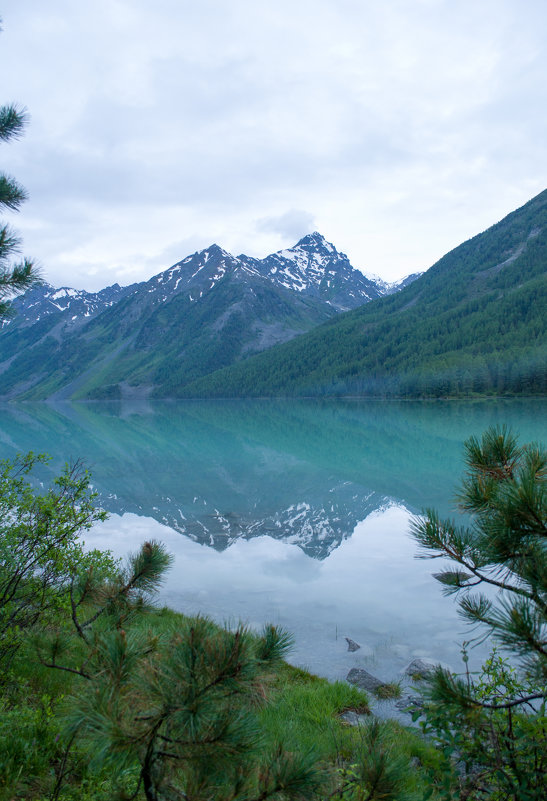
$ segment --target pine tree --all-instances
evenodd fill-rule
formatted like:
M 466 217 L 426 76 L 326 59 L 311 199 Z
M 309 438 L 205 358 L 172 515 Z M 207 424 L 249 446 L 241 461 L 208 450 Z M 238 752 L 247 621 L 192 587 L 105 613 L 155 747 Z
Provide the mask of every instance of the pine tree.
M 74 742 L 87 751 L 93 768 L 106 769 L 122 789 L 131 776 L 137 779 L 133 797 L 144 797 L 149 801 L 258 801 L 314 798 L 322 779 L 313 754 L 288 752 L 280 741 L 267 746 L 255 710 L 264 702 L 269 676 L 278 666 L 292 641 L 288 634 L 268 625 L 259 638 L 241 625 L 234 631 L 222 628 L 203 617 L 178 619 L 172 631 L 155 632 L 150 605 L 172 560 L 162 545 L 152 540 L 128 558 L 127 566 L 118 573 L 97 569 L 97 558 L 89 567 L 83 559 L 75 560 L 74 573 L 66 585 L 65 613 L 36 631 L 33 641 L 42 665 L 77 676 L 73 696 L 66 699 L 68 722 L 65 765 Z M 57 790 L 66 778 L 63 766 L 57 776 Z
M 447 557 L 459 565 L 455 568 L 447 568 L 434 576 L 442 583 L 445 594 L 463 594 L 460 603 L 460 613 L 470 624 L 484 624 L 501 646 L 520 656 L 527 671 L 547 683 L 547 489 L 546 485 L 547 453 L 538 445 L 519 446 L 516 438 L 504 427 L 495 427 L 488 430 L 480 440 L 473 436 L 465 443 L 467 470 L 458 497 L 461 510 L 473 516 L 473 526 L 459 526 L 451 521 L 441 521 L 435 511 L 429 509 L 426 518 L 415 521 L 413 532 L 426 558 Z M 489 585 L 501 591 L 498 603 L 488 594 L 473 595 L 468 591 L 480 585 Z
M 17 263 L 12 263 L 12 258 L 20 249 L 20 240 L 8 224 L 0 223 L 0 320 L 10 316 L 12 312 L 9 299 L 38 282 L 39 278 L 35 267 L 31 261 L 25 258 Z M 0 107 L 0 142 L 9 142 L 20 137 L 28 121 L 28 115 L 25 109 L 13 104 L 8 104 Z M 0 171 L 0 209 L 12 211 L 18 211 L 21 205 L 27 198 L 26 190 L 12 177 Z
M 141 789 L 147 801 L 255 801 L 315 798 L 322 779 L 313 755 L 288 752 L 280 741 L 267 747 L 256 714 L 256 707 L 263 703 L 269 672 L 278 665 L 286 651 L 290 639 L 275 627 L 267 626 L 259 639 L 241 625 L 234 632 L 220 628 L 204 617 L 183 619 L 171 634 L 158 638 L 153 632 L 115 627 L 101 633 L 92 643 L 92 654 L 86 665 L 89 678 L 73 701 L 70 718 L 72 734 L 88 747 L 94 766 L 108 769 L 110 774 L 121 778 L 131 772 L 137 779 L 136 796 Z
M 426 694 L 424 729 L 435 736 L 442 745 L 464 768 L 461 773 L 462 797 L 477 799 L 487 798 L 535 801 L 543 800 L 547 778 L 547 725 L 545 715 L 547 684 L 547 453 L 538 444 L 519 446 L 516 438 L 504 427 L 492 427 L 479 439 L 472 437 L 465 443 L 467 468 L 458 497 L 461 510 L 472 517 L 471 526 L 440 519 L 434 510 L 414 522 L 413 533 L 427 558 L 447 557 L 457 565 L 435 574 L 446 594 L 460 594 L 459 606 L 462 617 L 481 631 L 480 642 L 489 636 L 511 656 L 504 659 L 495 649 L 476 679 L 467 670 L 461 678 L 438 667 Z M 476 594 L 472 591 L 478 586 L 489 586 L 489 592 Z M 468 663 L 467 651 L 464 647 L 464 663 Z

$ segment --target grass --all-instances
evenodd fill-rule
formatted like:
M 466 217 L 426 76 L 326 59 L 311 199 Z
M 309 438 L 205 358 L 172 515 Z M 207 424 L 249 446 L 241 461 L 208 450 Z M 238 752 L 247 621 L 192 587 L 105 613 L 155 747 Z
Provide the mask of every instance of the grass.
M 259 695 L 263 698 L 257 710 L 259 724 L 268 747 L 281 740 L 286 751 L 312 754 L 319 763 L 328 786 L 333 788 L 344 770 L 353 770 L 373 725 L 367 693 L 345 682 L 330 682 L 285 662 L 263 678 Z M 28 643 L 17 655 L 0 695 L 0 801 L 51 797 L 55 779 L 52 768 L 62 760 L 64 698 L 76 687 L 77 679 L 67 673 L 49 669 L 39 663 L 32 645 Z M 90 767 L 85 745 L 77 742 L 71 753 L 71 772 L 63 786 L 59 801 L 109 801 L 119 791 L 118 780 L 128 795 L 134 793 L 137 771 L 132 769 L 117 779 L 106 770 L 98 771 Z M 381 722 L 382 734 L 381 746 L 390 756 L 394 754 L 408 766 L 415 765 L 408 773 L 409 791 L 422 792 L 427 783 L 426 770 L 435 766 L 436 751 L 413 731 L 409 731 L 394 721 Z M 148 630 L 160 637 L 181 628 L 187 617 L 165 607 L 152 610 L 133 623 L 134 629 Z M 350 726 L 340 716 L 350 710 L 363 715 L 364 725 Z M 384 685 L 390 695 L 400 691 L 399 685 Z M 142 801 L 143 795 L 139 792 L 135 801 Z
M 365 692 L 345 682 L 331 682 L 285 662 L 268 676 L 264 683 L 263 691 L 265 703 L 258 713 L 266 739 L 272 743 L 281 739 L 289 750 L 314 750 L 321 760 L 334 760 L 342 753 L 348 753 L 353 750 L 359 738 L 356 728 L 349 726 L 340 716 L 344 711 L 353 710 L 361 714 L 370 714 L 369 699 Z M 165 607 L 152 612 L 154 623 L 153 627 L 156 634 L 160 635 L 162 631 L 173 630 L 184 616 Z M 150 617 L 146 614 L 136 625 L 150 626 Z
M 350 754 L 359 738 L 357 729 L 348 725 L 340 716 L 344 711 L 353 710 L 359 713 L 370 713 L 367 694 L 362 691 L 343 682 L 330 682 L 286 663 L 274 675 L 268 690 L 268 704 L 260 711 L 260 719 L 269 740 L 283 739 L 288 749 L 314 750 L 321 760 L 333 760 L 341 754 Z
M 386 683 L 379 686 L 373 691 L 375 697 L 381 700 L 386 700 L 391 699 L 400 698 L 402 693 L 400 684 L 397 682 L 393 682 L 389 683 Z

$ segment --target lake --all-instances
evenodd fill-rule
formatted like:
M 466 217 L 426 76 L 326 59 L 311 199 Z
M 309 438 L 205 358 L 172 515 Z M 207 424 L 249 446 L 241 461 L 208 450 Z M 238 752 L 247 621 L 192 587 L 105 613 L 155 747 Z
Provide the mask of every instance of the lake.
M 92 472 L 93 484 L 111 517 L 85 536 L 87 546 L 108 548 L 121 557 L 151 537 L 165 542 L 177 559 L 161 593 L 161 600 L 186 613 L 204 612 L 219 621 L 244 621 L 255 628 L 270 621 L 291 630 L 296 638 L 290 661 L 332 679 L 343 679 L 351 667 L 363 667 L 386 680 L 396 679 L 412 658 L 425 655 L 458 669 L 461 642 L 471 636 L 458 617 L 453 599 L 444 597 L 431 574 L 439 570 L 439 561 L 415 559 L 417 549 L 408 532 L 410 518 L 426 507 L 435 507 L 445 516 L 456 515 L 453 496 L 462 471 L 462 444 L 470 434 L 480 434 L 492 423 L 508 423 L 522 441 L 547 440 L 547 420 L 545 400 L 415 401 L 214 401 L 139 403 L 8 404 L 0 406 L 0 456 L 5 459 L 29 450 L 52 454 L 51 467 L 40 477 L 46 482 L 68 460 L 83 459 Z M 362 645 L 359 651 L 347 652 L 346 636 Z

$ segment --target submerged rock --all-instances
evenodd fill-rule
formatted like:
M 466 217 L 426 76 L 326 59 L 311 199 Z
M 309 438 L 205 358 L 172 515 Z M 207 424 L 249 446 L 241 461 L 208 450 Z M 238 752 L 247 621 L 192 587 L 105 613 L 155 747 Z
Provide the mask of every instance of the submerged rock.
M 360 668 L 352 668 L 349 672 L 346 678 L 346 681 L 359 687 L 366 690 L 373 691 L 384 684 L 384 683 L 365 670 Z
M 424 679 L 432 676 L 439 664 L 431 660 L 423 658 L 417 658 L 410 663 L 404 671 L 406 675 L 410 676 L 414 679 Z
M 403 711 L 405 711 L 411 714 L 415 711 L 423 709 L 424 702 L 422 696 L 410 695 L 406 695 L 395 703 L 395 707 Z

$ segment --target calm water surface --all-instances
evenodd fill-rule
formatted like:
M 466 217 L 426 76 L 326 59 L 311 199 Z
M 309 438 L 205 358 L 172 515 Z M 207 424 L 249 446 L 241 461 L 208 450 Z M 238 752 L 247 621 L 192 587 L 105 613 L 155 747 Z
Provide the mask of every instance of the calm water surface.
M 441 567 L 438 561 L 416 560 L 416 546 L 408 534 L 410 516 L 431 505 L 448 517 L 457 514 L 452 499 L 462 468 L 462 443 L 471 434 L 480 434 L 491 423 L 508 423 L 524 441 L 547 440 L 546 403 L 540 400 L 458 402 L 254 401 L 135 404 L 9 404 L 0 407 L 0 456 L 4 458 L 30 450 L 52 454 L 51 469 L 41 477 L 48 480 L 65 461 L 82 457 L 93 472 L 93 482 L 111 518 L 88 533 L 85 543 L 123 555 L 151 537 L 164 541 L 177 558 L 162 592 L 162 600 L 181 611 L 206 613 L 221 621 L 245 621 L 256 627 L 271 621 L 292 630 L 297 640 L 290 660 L 332 679 L 343 679 L 351 667 L 362 666 L 386 680 L 396 678 L 413 656 L 428 656 L 458 668 L 460 643 L 471 636 L 457 617 L 454 600 L 443 597 L 431 574 Z M 346 635 L 361 644 L 359 652 L 346 652 Z

